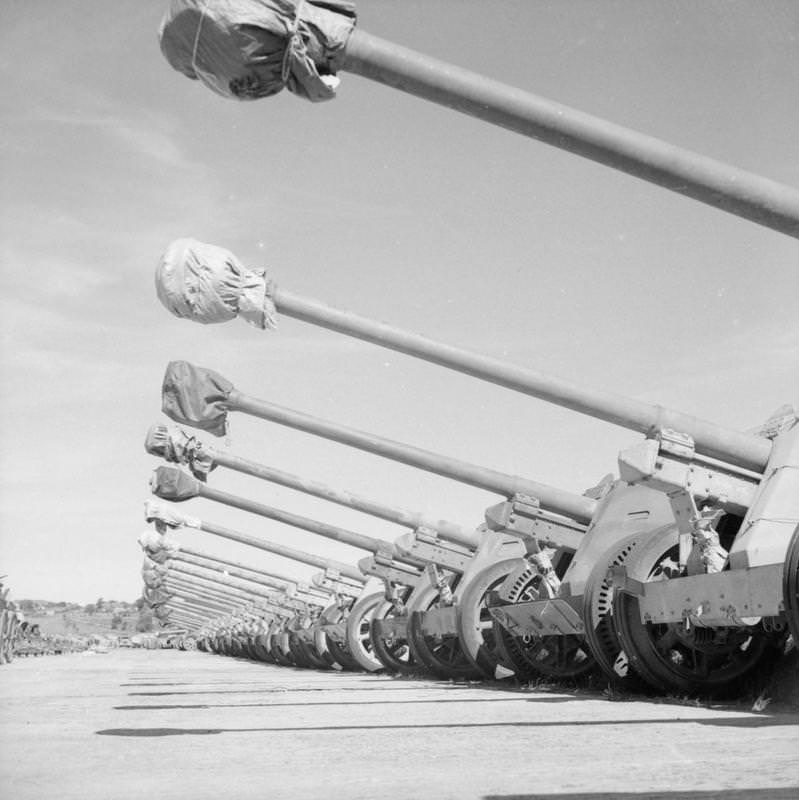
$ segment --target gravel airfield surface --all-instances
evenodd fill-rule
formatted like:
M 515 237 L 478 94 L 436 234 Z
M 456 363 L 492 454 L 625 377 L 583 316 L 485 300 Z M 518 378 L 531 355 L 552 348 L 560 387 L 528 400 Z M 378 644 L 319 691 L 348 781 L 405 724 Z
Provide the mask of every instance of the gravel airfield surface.
M 685 798 L 799 798 L 799 713 L 769 708 L 756 714 L 739 705 L 702 706 L 644 700 L 611 702 L 601 694 L 550 691 L 284 668 L 195 652 L 119 650 L 104 654 L 81 654 L 17 660 L 0 671 L 0 796 L 15 800 L 165 798 L 347 798 L 558 798 L 602 800 L 627 797 L 678 800 Z

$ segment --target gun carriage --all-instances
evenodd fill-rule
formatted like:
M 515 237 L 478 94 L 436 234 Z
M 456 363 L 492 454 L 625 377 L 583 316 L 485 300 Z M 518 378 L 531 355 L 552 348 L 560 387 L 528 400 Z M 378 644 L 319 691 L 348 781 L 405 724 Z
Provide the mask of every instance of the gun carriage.
M 330 309 L 276 288 L 261 270 L 246 270 L 234 258 L 225 292 L 197 297 L 197 274 L 176 265 L 195 245 L 184 241 L 173 245 L 159 268 L 159 296 L 172 313 L 204 322 L 224 321 L 239 314 L 260 327 L 269 327 L 273 310 L 409 354 L 643 434 L 646 439 L 619 454 L 619 479 L 597 487 L 590 511 L 551 507 L 549 495 L 531 492 L 526 506 L 503 486 L 492 486 L 512 504 L 506 520 L 534 530 L 542 508 L 563 517 L 583 533 L 555 589 L 537 570 L 535 599 L 515 590 L 520 574 L 489 566 L 480 589 L 462 598 L 461 609 L 482 607 L 459 630 L 461 641 L 479 641 L 478 650 L 463 648 L 480 665 L 489 625 L 506 660 L 519 659 L 518 642 L 536 642 L 538 657 L 550 643 L 584 640 L 590 653 L 611 679 L 630 675 L 628 669 L 661 690 L 719 691 L 747 675 L 788 629 L 799 635 L 799 426 L 795 409 L 786 406 L 753 433 L 734 431 L 682 413 L 604 392 L 590 391 L 554 377 L 473 354 Z M 194 0 L 175 0 L 161 27 L 161 49 L 173 67 L 228 98 L 247 99 L 270 96 L 285 87 L 314 101 L 335 96 L 336 72 L 352 72 L 575 153 L 794 237 L 799 237 L 799 191 L 429 58 L 356 29 L 352 4 L 308 1 L 267 10 L 262 18 L 243 29 L 232 6 L 202 7 Z M 372 437 L 249 398 L 224 381 L 215 387 L 212 415 L 193 423 L 211 432 L 229 410 L 244 412 L 377 453 Z M 179 286 L 187 275 L 193 281 L 191 298 Z M 441 474 L 441 467 L 403 461 Z M 524 556 L 516 563 L 522 572 L 532 566 Z M 392 448 L 378 454 L 404 461 Z

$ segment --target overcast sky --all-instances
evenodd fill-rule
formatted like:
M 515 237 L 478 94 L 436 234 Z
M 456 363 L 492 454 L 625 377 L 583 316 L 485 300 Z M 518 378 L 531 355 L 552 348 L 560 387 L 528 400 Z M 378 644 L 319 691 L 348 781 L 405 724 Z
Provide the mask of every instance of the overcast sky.
M 84 0 L 5 0 L 0 16 L 2 339 L 0 565 L 14 596 L 87 602 L 103 597 L 132 600 L 141 593 L 139 535 L 149 475 L 159 462 L 142 450 L 145 431 L 160 415 L 160 384 L 167 361 L 181 358 L 220 371 L 244 393 L 472 462 L 580 492 L 616 468 L 616 453 L 639 435 L 286 318 L 275 333 L 262 333 L 238 321 L 206 328 L 173 318 L 156 301 L 152 274 L 160 253 L 175 237 L 190 236 L 229 248 L 247 264 L 267 267 L 279 286 L 355 312 L 595 387 L 674 407 L 741 430 L 757 425 L 783 404 L 799 400 L 799 242 L 578 158 L 345 73 L 336 100 L 316 106 L 289 94 L 248 104 L 225 100 L 168 68 L 155 39 L 165 2 L 101 3 Z M 799 188 L 799 8 L 795 2 L 736 2 L 361 0 L 359 25 L 366 31 Z M 229 441 L 213 441 L 231 452 L 374 498 L 465 524 L 476 524 L 499 497 L 273 425 L 233 414 Z M 219 469 L 210 485 L 375 536 L 393 538 L 402 528 Z M 181 511 L 242 531 L 354 562 L 361 552 L 207 501 L 190 501 Z M 201 549 L 306 577 L 314 570 L 196 532 L 176 537 Z

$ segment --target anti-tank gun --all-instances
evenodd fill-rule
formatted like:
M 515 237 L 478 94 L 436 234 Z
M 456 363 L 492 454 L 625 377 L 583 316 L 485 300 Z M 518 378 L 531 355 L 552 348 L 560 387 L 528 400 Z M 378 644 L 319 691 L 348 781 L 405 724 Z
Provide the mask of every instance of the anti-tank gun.
M 319 593 L 314 597 L 298 597 L 297 591 L 284 581 L 276 581 L 268 574 L 247 568 L 231 570 L 231 562 L 205 554 L 191 555 L 181 551 L 177 543 L 167 541 L 165 537 L 149 532 L 140 537 L 140 542 L 147 555 L 144 573 L 150 599 L 161 586 L 173 596 L 167 596 L 168 603 L 176 593 L 184 603 L 219 610 L 232 607 L 252 622 L 267 613 L 271 622 L 280 618 L 284 623 L 301 613 L 307 614 L 309 600 L 319 602 Z M 153 562 L 148 556 L 159 557 L 158 551 L 160 546 L 168 553 L 168 560 Z M 262 591 L 263 586 L 279 589 L 278 593 Z M 232 580 L 231 575 L 239 577 L 248 583 Z M 242 648 L 250 655 L 245 642 Z M 183 562 L 200 567 L 195 569 Z M 252 588 L 249 583 L 261 585 Z
M 360 665 L 347 650 L 347 620 L 355 601 L 371 592 L 367 584 L 367 577 L 356 567 L 258 537 L 252 537 L 210 522 L 180 514 L 171 508 L 151 501 L 145 507 L 146 518 L 165 528 L 186 527 L 196 529 L 322 569 L 312 580 L 313 589 L 326 593 L 330 600 L 312 627 L 306 630 L 305 645 L 328 664 L 356 668 Z M 175 470 L 171 473 L 155 473 L 153 488 L 159 496 L 169 499 L 197 497 L 198 482 L 184 473 Z M 284 631 L 273 626 L 267 635 L 267 646 L 273 649 L 274 638 L 282 636 Z M 313 526 L 316 532 L 326 529 L 322 522 Z M 338 537 L 342 532 L 331 527 L 328 532 Z M 305 518 L 290 516 L 294 522 L 303 523 Z M 213 499 L 229 498 L 223 493 Z M 175 487 L 178 483 L 182 487 L 179 492 Z
M 173 68 L 226 98 L 246 100 L 268 97 L 286 89 L 313 102 L 335 98 L 340 73 L 349 72 L 458 111 L 591 160 L 794 237 L 799 237 L 799 194 L 797 190 L 502 83 L 389 42 L 357 28 L 353 3 L 305 0 L 281 3 L 261 0 L 240 0 L 236 3 L 210 3 L 203 0 L 172 0 L 159 32 L 162 53 Z
M 347 627 L 350 649 L 357 653 L 366 629 L 380 625 L 380 634 L 369 636 L 374 654 L 388 670 L 413 673 L 424 669 L 424 664 L 416 662 L 407 646 L 408 609 L 414 607 L 416 599 L 423 592 L 439 588 L 444 582 L 451 589 L 473 559 L 474 553 L 486 537 L 481 533 L 445 520 L 428 518 L 419 513 L 344 491 L 212 448 L 184 431 L 157 424 L 148 431 L 145 447 L 150 453 L 161 456 L 172 462 L 186 464 L 198 480 L 204 481 L 211 469 L 221 466 L 302 492 L 410 528 L 412 533 L 397 539 L 391 547 L 386 542 L 371 558 L 360 562 L 362 570 L 381 579 L 385 586 L 385 596 L 364 597 L 353 607 Z M 413 564 L 426 564 L 421 572 L 410 563 L 397 563 L 396 551 L 413 560 Z
M 774 436 L 784 444 L 772 450 L 768 436 L 756 437 L 722 429 L 672 412 L 600 393 L 576 391 L 562 382 L 544 380 L 526 384 L 525 392 L 645 433 L 650 441 L 641 472 L 639 457 L 625 475 L 665 497 L 682 543 L 677 552 L 677 568 L 668 567 L 669 582 L 695 580 L 700 587 L 716 586 L 711 596 L 689 607 L 677 597 L 691 589 L 687 582 L 642 589 L 636 584 L 656 582 L 629 577 L 633 562 L 615 570 L 621 602 L 640 591 L 639 623 L 633 627 L 646 633 L 636 645 L 631 634 L 626 636 L 632 662 L 652 682 L 683 687 L 712 687 L 744 673 L 757 662 L 757 647 L 752 647 L 749 622 L 758 617 L 763 628 L 779 627 L 783 619 L 796 628 L 797 592 L 795 527 L 798 514 L 790 498 L 798 494 L 789 474 L 796 466 L 795 452 L 788 452 L 795 415 Z M 766 578 L 772 596 L 761 598 L 749 588 L 741 590 L 748 580 L 747 573 L 761 566 L 771 568 Z M 606 559 L 607 548 L 599 560 L 588 550 L 588 537 L 576 563 L 584 572 L 572 575 L 576 586 L 579 575 L 589 574 Z M 648 617 L 644 607 L 659 591 L 671 597 L 661 615 Z M 775 216 L 789 221 L 786 227 L 777 222 L 771 226 L 796 235 L 796 202 L 788 202 L 794 209 Z M 709 652 L 715 659 L 708 679 L 699 667 L 684 666 L 696 663 L 696 654 Z M 676 183 L 691 188 L 702 170 L 695 162 Z M 660 470 L 667 461 L 677 465 L 667 481 L 654 480 L 649 468 Z M 733 582 L 734 603 L 721 603 L 730 596 L 720 591 L 722 581 Z M 739 644 L 728 647 L 728 628 L 740 632 Z M 348 36 L 340 49 L 357 61 L 350 48 L 354 40 Z M 299 45 L 295 35 L 287 32 L 282 47 Z M 564 589 L 561 597 L 548 600 L 543 607 L 557 611 Z M 651 573 L 638 564 L 648 576 L 665 574 L 662 562 Z M 590 540 L 594 548 L 608 543 L 595 534 Z M 757 617 L 740 613 L 753 609 L 770 613 Z M 717 487 L 733 484 L 733 497 Z M 683 635 L 690 630 L 701 629 L 701 637 Z M 643 655 L 649 639 L 655 652 Z M 712 191 L 726 202 L 730 193 Z M 667 633 L 659 636 L 655 618 Z M 518 376 L 514 374 L 504 385 L 511 385 Z M 398 68 L 397 79 L 408 77 Z M 491 103 L 477 103 L 491 110 Z M 361 66 L 371 61 L 360 58 Z M 759 215 L 742 213 L 752 219 Z M 192 29 L 198 34 L 199 23 Z
M 416 659 L 437 674 L 472 675 L 476 666 L 489 676 L 532 673 L 566 676 L 588 670 L 593 665 L 579 634 L 572 637 L 568 647 L 546 648 L 539 637 L 527 646 L 532 653 L 546 652 L 544 659 L 535 654 L 514 664 L 499 656 L 493 637 L 486 634 L 482 604 L 488 587 L 474 590 L 479 599 L 468 606 L 458 600 L 486 568 L 501 562 L 504 570 L 516 573 L 517 584 L 526 592 L 545 590 L 555 576 L 548 574 L 544 582 L 535 561 L 543 564 L 542 546 L 555 548 L 554 569 L 564 571 L 596 509 L 597 500 L 458 460 L 322 420 L 243 395 L 218 374 L 178 361 L 168 367 L 164 385 L 164 412 L 177 421 L 222 433 L 227 410 L 245 410 L 250 414 L 349 445 L 486 490 L 496 492 L 509 499 L 487 511 L 487 529 L 480 532 L 479 547 L 467 565 L 461 565 L 462 577 L 446 598 L 443 585 L 429 585 L 416 595 L 414 604 L 410 605 L 408 641 Z M 382 630 L 395 637 L 397 631 L 381 621 Z
M 140 543 L 151 553 L 161 547 L 167 548 L 175 568 L 184 567 L 180 577 L 185 578 L 185 566 L 178 562 L 183 561 L 256 582 L 266 586 L 283 587 L 284 595 L 278 608 L 270 607 L 269 629 L 258 631 L 251 645 L 264 660 L 274 660 L 269 651 L 282 648 L 282 659 L 288 658 L 291 651 L 297 649 L 304 651 L 297 657 L 303 665 L 320 667 L 339 666 L 325 647 L 314 648 L 312 627 L 319 619 L 324 608 L 330 604 L 333 591 L 327 578 L 314 585 L 305 584 L 275 571 L 255 570 L 245 565 L 197 551 L 169 540 L 165 536 L 149 531 L 140 538 Z M 162 530 L 186 526 L 201 527 L 201 522 L 178 514 L 161 504 L 147 502 L 145 516 Z M 318 560 L 299 551 L 247 537 L 225 529 L 213 531 L 244 544 L 253 545 L 298 560 L 305 559 L 318 566 Z M 356 593 L 359 582 L 338 580 L 337 585 L 340 592 Z M 292 639 L 302 638 L 301 645 L 289 646 Z M 235 591 L 240 591 L 243 587 L 239 585 Z M 228 585 L 224 591 L 232 591 Z M 220 587 L 212 587 L 216 593 Z
M 397 588 L 404 595 L 413 587 L 417 586 L 424 574 L 427 563 L 414 555 L 404 552 L 397 544 L 308 518 L 218 490 L 173 467 L 160 467 L 155 470 L 151 484 L 152 491 L 161 498 L 179 502 L 195 497 L 202 497 L 272 519 L 372 553 L 372 557 L 358 561 L 362 573 L 379 578 L 388 587 Z M 369 630 L 369 621 L 376 607 L 393 598 L 386 598 L 384 591 L 363 596 L 352 608 L 342 609 L 335 621 L 339 631 L 344 628 L 344 640 L 333 644 L 345 648 L 364 669 L 375 670 L 383 668 L 384 664 L 373 655 Z M 405 645 L 402 641 L 395 640 L 388 646 L 392 660 L 399 661 L 398 654 Z M 327 633 L 335 639 L 338 631 L 334 628 Z
M 626 656 L 651 684 L 656 682 L 645 666 L 637 666 L 643 644 L 629 654 L 632 633 L 620 643 L 621 632 L 611 625 L 614 588 L 604 577 L 609 566 L 621 567 L 633 551 L 623 543 L 629 535 L 673 527 L 675 519 L 690 519 L 692 533 L 683 532 L 683 556 L 686 560 L 698 538 L 696 533 L 715 509 L 724 513 L 729 554 L 723 571 L 742 570 L 733 575 L 701 582 L 731 581 L 741 587 L 733 609 L 749 607 L 748 569 L 770 560 L 772 596 L 769 605 L 759 603 L 765 625 L 713 625 L 716 630 L 737 626 L 739 634 L 731 647 L 729 631 L 720 630 L 726 646 L 715 648 L 712 632 L 705 635 L 701 652 L 712 651 L 717 657 L 709 672 L 682 665 L 695 662 L 696 647 L 683 636 L 664 656 L 669 663 L 679 662 L 677 669 L 667 665 L 663 672 L 669 677 L 656 681 L 660 689 L 668 682 L 681 689 L 713 689 L 749 672 L 759 661 L 773 629 L 779 629 L 783 606 L 789 610 L 797 606 L 790 589 L 799 579 L 782 568 L 797 545 L 789 541 L 796 527 L 797 512 L 791 509 L 794 455 L 791 451 L 796 423 L 792 412 L 766 427 L 770 436 L 763 437 L 731 431 L 687 415 L 624 399 L 615 404 L 613 396 L 576 389 L 554 393 L 548 387 L 549 398 L 574 409 L 573 394 L 580 393 L 579 410 L 636 429 L 646 426 L 648 438 L 622 461 L 641 464 L 641 451 L 649 454 L 649 473 L 623 473 L 631 483 L 618 482 L 603 500 L 602 514 L 594 520 L 595 506 L 589 517 L 591 536 L 584 537 L 578 554 L 564 576 L 559 596 L 526 607 L 524 624 L 500 610 L 495 615 L 503 630 L 510 628 L 516 642 L 540 635 L 586 635 L 594 657 L 610 675 L 616 676 Z M 208 398 L 216 398 L 204 406 L 199 428 L 223 430 L 226 412 L 237 410 L 384 455 L 374 447 L 374 437 L 327 423 L 243 395 L 217 375 Z M 752 520 L 749 510 L 762 493 L 766 463 L 768 482 L 777 479 L 764 498 L 780 497 L 781 517 Z M 676 451 L 671 442 L 677 435 L 662 422 L 683 422 L 693 446 Z M 733 535 L 743 512 L 752 522 L 743 538 Z M 632 507 L 617 506 L 622 488 L 633 498 Z M 671 483 L 653 483 L 651 473 L 667 475 L 672 471 Z M 526 382 L 536 384 L 536 374 L 514 367 Z M 666 625 L 685 625 L 682 607 L 677 618 L 666 621 Z M 739 613 L 724 617 L 728 622 L 747 621 Z M 635 629 L 654 630 L 641 618 Z M 196 425 L 175 412 L 172 419 Z M 651 652 L 648 664 L 664 657 Z M 661 591 L 680 593 L 679 584 Z M 781 443 L 772 456 L 772 438 Z M 722 592 L 712 595 L 719 607 Z M 686 567 L 682 564 L 674 574 L 682 574 Z M 675 468 L 663 471 L 665 463 Z M 751 647 L 753 640 L 763 646 Z

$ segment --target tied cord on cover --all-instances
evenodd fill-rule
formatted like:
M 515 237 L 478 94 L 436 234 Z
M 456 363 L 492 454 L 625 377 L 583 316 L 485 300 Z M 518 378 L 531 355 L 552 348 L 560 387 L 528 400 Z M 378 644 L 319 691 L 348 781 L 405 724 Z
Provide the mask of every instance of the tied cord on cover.
M 226 402 L 234 388 L 232 384 L 216 372 L 181 361 L 173 361 L 168 364 L 162 386 L 162 409 L 165 415 L 176 422 L 205 430 L 218 437 L 225 436 L 227 429 L 227 411 Z
M 156 292 L 161 303 L 175 316 L 204 324 L 222 323 L 239 316 L 259 329 L 276 328 L 276 312 L 272 297 L 274 287 L 262 268 L 248 269 L 229 250 L 188 238 L 173 240 L 165 250 L 157 266 L 155 276 Z
M 314 102 L 333 99 L 338 81 L 335 75 L 343 60 L 348 39 L 356 23 L 355 4 L 346 0 L 173 0 L 161 23 L 159 37 L 162 53 L 173 68 L 190 78 L 198 80 L 217 94 L 228 98 L 247 100 L 271 96 L 286 88 L 291 92 Z

